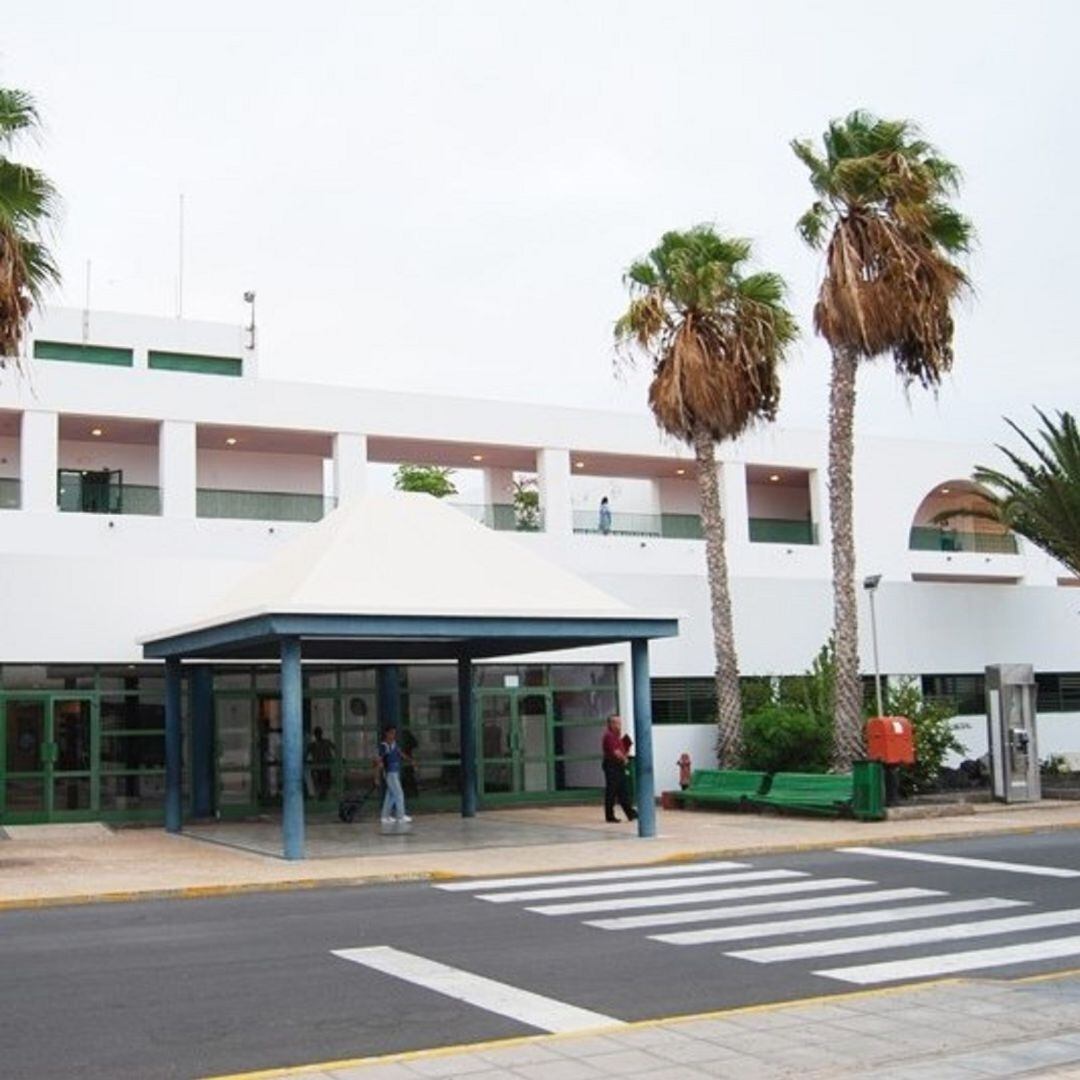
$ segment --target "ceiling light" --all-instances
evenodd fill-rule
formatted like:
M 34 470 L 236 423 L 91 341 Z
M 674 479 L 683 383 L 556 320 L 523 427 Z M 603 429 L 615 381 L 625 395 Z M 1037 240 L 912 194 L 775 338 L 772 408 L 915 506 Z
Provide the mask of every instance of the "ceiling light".
M 91 435 L 95 437 L 101 437 L 103 434 L 103 429 L 96 427 L 90 430 Z
M 779 474 L 773 474 L 769 475 L 769 482 L 779 482 L 781 478 Z
M 946 487 L 944 487 L 939 490 L 943 494 L 949 494 L 951 489 Z
M 584 468 L 584 462 L 582 461 L 578 461 L 576 462 L 575 463 L 575 468 L 580 469 Z
M 229 436 L 231 437 L 227 437 L 225 441 L 227 446 L 232 446 L 236 445 L 237 441 L 236 437 Z
M 680 468 L 676 469 L 676 475 L 677 475 L 681 476 L 685 474 L 686 470 L 684 468 Z
M 475 462 L 480 462 L 484 459 L 482 454 L 474 454 L 471 459 Z

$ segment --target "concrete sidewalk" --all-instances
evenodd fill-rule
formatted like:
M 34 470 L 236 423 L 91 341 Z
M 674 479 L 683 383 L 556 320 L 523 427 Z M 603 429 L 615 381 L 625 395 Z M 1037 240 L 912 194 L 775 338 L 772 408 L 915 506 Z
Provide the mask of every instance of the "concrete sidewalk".
M 1052 801 L 1022 805 L 980 804 L 962 815 L 869 823 L 737 813 L 658 811 L 658 836 L 641 841 L 630 824 L 606 825 L 597 806 L 581 806 L 487 811 L 466 822 L 454 814 L 422 815 L 407 832 L 383 833 L 377 823 L 347 825 L 329 820 L 309 822 L 309 852 L 315 857 L 288 863 L 271 852 L 279 850 L 278 826 L 271 822 L 213 824 L 170 836 L 158 828 L 112 829 L 99 824 L 77 825 L 6 826 L 0 834 L 0 909 L 50 904 L 134 899 L 155 896 L 203 896 L 250 890 L 296 888 L 442 877 L 540 873 L 566 869 L 613 867 L 717 855 L 749 855 L 858 844 L 873 844 L 1080 827 L 1080 803 Z

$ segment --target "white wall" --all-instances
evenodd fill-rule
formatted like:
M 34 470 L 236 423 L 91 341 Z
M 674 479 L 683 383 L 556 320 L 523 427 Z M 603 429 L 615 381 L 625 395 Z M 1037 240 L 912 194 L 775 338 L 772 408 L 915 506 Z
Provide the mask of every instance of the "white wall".
M 714 724 L 689 724 L 673 725 L 653 725 L 653 744 L 655 787 L 658 796 L 662 791 L 679 789 L 677 760 L 683 752 L 689 753 L 694 768 L 717 768 L 716 745 L 717 732 Z
M 769 484 L 748 484 L 748 511 L 750 517 L 799 521 L 808 520 L 810 512 L 810 499 L 808 487 L 800 488 Z
M 197 457 L 197 486 L 202 488 L 247 491 L 268 491 L 317 495 L 323 492 L 323 458 L 319 456 L 199 449 Z
M 122 470 L 125 483 L 156 486 L 159 480 L 157 446 L 103 442 L 99 440 L 88 441 L 60 440 L 58 455 L 59 468 L 67 470 Z

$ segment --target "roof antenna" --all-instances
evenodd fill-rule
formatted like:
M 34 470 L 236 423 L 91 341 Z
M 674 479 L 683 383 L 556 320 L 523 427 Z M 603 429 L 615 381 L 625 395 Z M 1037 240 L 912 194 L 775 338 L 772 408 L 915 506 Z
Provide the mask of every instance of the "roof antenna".
M 252 289 L 244 292 L 243 297 L 244 301 L 250 305 L 250 320 L 249 324 L 245 329 L 248 335 L 247 348 L 251 351 L 255 350 L 256 334 L 255 307 L 256 293 Z

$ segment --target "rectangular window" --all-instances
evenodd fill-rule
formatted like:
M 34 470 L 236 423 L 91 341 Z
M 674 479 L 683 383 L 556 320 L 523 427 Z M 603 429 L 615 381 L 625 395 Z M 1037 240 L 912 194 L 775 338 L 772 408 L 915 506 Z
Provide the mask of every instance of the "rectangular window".
M 975 675 L 922 675 L 922 691 L 925 698 L 949 701 L 961 715 L 985 714 L 985 677 L 982 673 Z
M 113 366 L 132 367 L 134 362 L 133 350 L 129 348 L 35 340 L 33 347 L 33 355 L 35 359 L 76 362 Z
M 706 677 L 681 679 L 659 678 L 651 680 L 652 716 L 653 724 L 713 723 L 716 718 L 716 699 L 714 679 Z
M 151 350 L 148 354 L 148 368 L 156 370 L 166 370 L 200 374 L 220 375 L 238 377 L 242 375 L 243 364 L 241 357 L 226 357 Z

